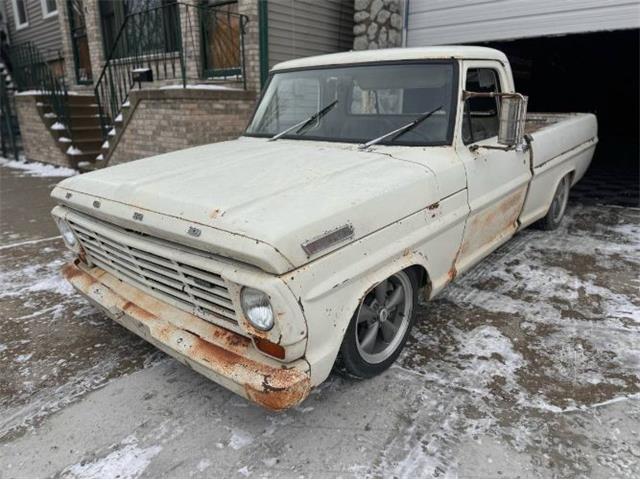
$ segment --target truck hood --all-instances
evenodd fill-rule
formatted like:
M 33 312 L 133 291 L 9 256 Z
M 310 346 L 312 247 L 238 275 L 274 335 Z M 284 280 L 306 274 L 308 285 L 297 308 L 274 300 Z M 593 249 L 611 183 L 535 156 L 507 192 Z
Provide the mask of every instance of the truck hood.
M 214 253 L 252 263 L 271 273 L 284 273 L 425 208 L 439 199 L 434 173 L 421 165 L 380 153 L 359 151 L 355 145 L 321 142 L 282 140 L 271 142 L 261 139 L 244 137 L 237 140 L 191 148 L 124 164 L 66 179 L 58 185 L 52 196 L 72 207 L 73 203 L 64 192 L 73 192 L 118 203 L 119 216 L 124 218 L 123 207 L 130 208 L 127 219 L 136 211 L 146 211 L 181 220 L 207 231 L 207 244 L 198 246 Z M 308 254 L 302 246 L 348 224 L 342 232 L 354 231 L 337 242 L 324 242 L 318 251 Z M 184 230 L 166 236 L 175 240 L 178 233 L 188 246 L 196 241 Z M 248 252 L 253 244 L 261 247 L 260 254 Z M 241 242 L 228 241 L 230 233 L 234 238 L 243 237 Z M 227 240 L 216 241 L 216 231 Z

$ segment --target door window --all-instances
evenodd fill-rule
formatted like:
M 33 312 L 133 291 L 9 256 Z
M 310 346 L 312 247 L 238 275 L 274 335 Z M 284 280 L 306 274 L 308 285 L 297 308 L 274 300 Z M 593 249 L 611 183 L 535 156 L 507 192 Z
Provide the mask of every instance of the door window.
M 464 106 L 464 112 L 462 130 L 462 137 L 465 145 L 482 140 L 494 137 L 498 135 L 499 120 L 499 112 L 500 106 L 498 97 L 490 98 L 477 97 L 467 99 Z M 497 73 L 494 69 L 486 68 L 472 68 L 467 71 L 465 90 L 472 92 L 501 92 L 499 77 Z

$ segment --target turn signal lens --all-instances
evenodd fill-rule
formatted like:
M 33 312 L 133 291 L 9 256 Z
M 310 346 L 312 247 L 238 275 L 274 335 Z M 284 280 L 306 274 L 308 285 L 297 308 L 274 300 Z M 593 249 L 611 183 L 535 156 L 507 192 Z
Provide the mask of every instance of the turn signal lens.
M 263 338 L 258 337 L 254 337 L 254 341 L 257 348 L 261 351 L 273 357 L 281 359 L 285 359 L 285 349 L 281 346 Z

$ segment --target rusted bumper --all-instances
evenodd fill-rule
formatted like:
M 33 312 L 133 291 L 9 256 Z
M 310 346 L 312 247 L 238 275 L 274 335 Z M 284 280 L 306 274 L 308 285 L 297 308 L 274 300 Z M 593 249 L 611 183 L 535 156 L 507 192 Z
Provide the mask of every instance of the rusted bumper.
M 266 408 L 273 410 L 283 410 L 298 404 L 308 396 L 310 388 L 309 366 L 306 361 L 301 360 L 284 365 L 261 355 L 253 346 L 250 339 L 209 323 L 199 318 L 152 297 L 141 290 L 120 281 L 102 269 L 85 267 L 77 261 L 63 267 L 63 275 L 76 289 L 120 324 L 180 361 L 219 384 Z

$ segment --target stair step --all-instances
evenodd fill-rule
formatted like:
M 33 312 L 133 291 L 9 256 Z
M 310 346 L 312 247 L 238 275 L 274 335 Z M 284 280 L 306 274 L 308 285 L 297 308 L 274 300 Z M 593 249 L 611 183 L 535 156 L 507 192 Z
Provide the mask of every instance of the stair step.
M 83 152 L 80 154 L 66 154 L 67 158 L 73 163 L 77 164 L 81 162 L 94 162 L 96 158 L 101 152 L 91 151 L 89 152 Z
M 97 105 L 96 99 L 94 95 L 68 95 L 68 105 L 76 106 L 77 105 Z
M 99 117 L 91 116 L 72 116 L 70 119 L 70 125 L 72 129 L 79 127 L 101 126 L 101 122 Z
M 97 126 L 95 127 L 74 127 L 72 130 L 72 134 L 74 141 L 77 140 L 79 141 L 87 139 L 93 139 L 100 138 L 98 145 L 101 145 L 102 141 L 102 132 L 101 127 Z

